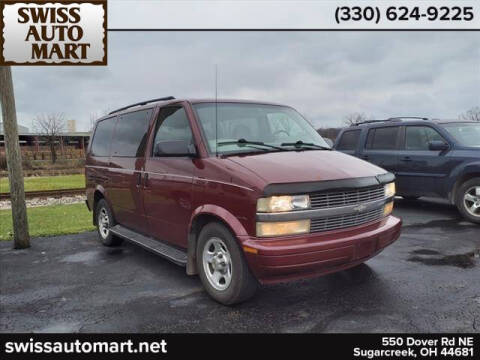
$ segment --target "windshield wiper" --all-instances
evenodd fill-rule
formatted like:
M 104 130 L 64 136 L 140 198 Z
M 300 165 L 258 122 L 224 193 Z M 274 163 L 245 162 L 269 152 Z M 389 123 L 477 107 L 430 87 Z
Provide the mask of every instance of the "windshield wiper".
M 324 150 L 331 150 L 331 148 L 319 145 L 312 143 L 306 143 L 301 140 L 300 140 L 296 142 L 284 143 L 282 143 L 281 146 L 293 146 L 297 148 L 301 148 L 305 146 L 307 147 L 311 147 Z
M 268 144 L 267 144 L 263 142 L 253 141 L 249 141 L 243 138 L 242 138 L 235 141 L 228 141 L 220 142 L 216 145 L 220 146 L 236 144 L 240 147 L 251 145 L 253 145 L 262 146 L 281 151 L 289 151 L 286 149 L 281 147 Z M 249 146 L 252 147 L 254 146 Z

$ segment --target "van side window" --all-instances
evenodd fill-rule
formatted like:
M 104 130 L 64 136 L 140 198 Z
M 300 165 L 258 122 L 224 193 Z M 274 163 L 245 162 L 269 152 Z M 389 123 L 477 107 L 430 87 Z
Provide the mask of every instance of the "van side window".
M 189 121 L 186 113 L 183 107 L 167 107 L 161 109 L 159 115 L 157 122 L 157 129 L 154 140 L 154 145 L 151 149 L 155 149 L 157 144 L 163 141 L 167 141 L 182 140 L 191 143 L 193 139 Z
M 384 128 L 374 128 L 369 130 L 367 141 L 367 149 L 376 150 L 395 150 L 397 147 L 397 139 L 399 131 L 399 127 L 386 127 Z
M 429 150 L 429 143 L 432 141 L 439 141 L 446 142 L 443 138 L 437 131 L 430 127 L 424 126 L 406 126 L 406 135 L 405 150 Z
M 107 157 L 110 155 L 109 151 L 116 117 L 112 117 L 101 121 L 97 124 L 93 138 L 92 142 L 91 151 L 92 156 L 103 157 Z
M 127 157 L 143 157 L 147 140 L 148 125 L 151 111 L 149 110 L 140 111 L 134 112 L 119 116 L 115 130 L 114 140 L 112 146 L 112 156 Z
M 357 147 L 361 131 L 362 130 L 351 130 L 353 131 L 348 131 L 344 132 L 339 142 L 339 144 L 337 148 L 339 150 L 355 150 Z

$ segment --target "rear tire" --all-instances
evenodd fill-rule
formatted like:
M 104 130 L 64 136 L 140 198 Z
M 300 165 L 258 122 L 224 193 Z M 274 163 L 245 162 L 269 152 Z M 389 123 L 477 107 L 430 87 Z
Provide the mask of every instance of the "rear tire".
M 112 213 L 108 204 L 104 199 L 100 199 L 97 204 L 95 213 L 96 219 L 97 233 L 99 238 L 103 245 L 108 246 L 118 246 L 123 242 L 121 238 L 114 236 L 110 230 L 116 223 L 113 217 Z
M 255 294 L 258 284 L 256 280 L 251 273 L 246 262 L 243 254 L 235 238 L 229 230 L 221 224 L 213 222 L 206 225 L 202 228 L 198 239 L 196 255 L 197 267 L 199 275 L 204 287 L 209 295 L 215 300 L 226 305 L 232 305 L 245 301 Z
M 465 182 L 458 188 L 455 200 L 456 205 L 463 217 L 470 221 L 474 223 L 480 224 L 480 178 L 474 178 Z

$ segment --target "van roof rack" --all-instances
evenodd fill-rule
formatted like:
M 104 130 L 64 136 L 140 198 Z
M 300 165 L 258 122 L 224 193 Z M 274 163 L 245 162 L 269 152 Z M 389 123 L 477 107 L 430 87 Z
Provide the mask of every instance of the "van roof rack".
M 109 113 L 109 115 L 112 114 L 125 110 L 129 108 L 137 106 L 141 106 L 145 105 L 149 103 L 161 101 L 173 100 L 176 98 L 172 96 L 168 96 L 166 97 L 158 98 L 140 102 L 136 103 L 120 108 Z
M 400 120 L 405 119 L 422 120 L 427 121 L 430 119 L 426 117 L 421 117 L 407 116 L 403 116 L 401 117 L 394 117 L 387 119 L 390 120 Z
M 392 117 L 387 119 L 379 120 L 369 120 L 361 121 L 357 123 L 350 125 L 352 126 L 356 126 L 364 124 L 376 123 L 387 122 L 399 122 L 405 119 L 418 120 L 422 120 L 427 121 L 431 119 L 424 117 L 412 117 L 408 116 L 406 117 Z

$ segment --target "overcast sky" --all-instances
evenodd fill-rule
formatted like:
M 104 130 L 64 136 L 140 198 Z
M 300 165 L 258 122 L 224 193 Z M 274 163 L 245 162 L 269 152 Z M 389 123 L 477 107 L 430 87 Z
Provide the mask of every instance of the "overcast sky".
M 214 63 L 219 65 L 219 98 L 239 98 L 279 102 L 293 106 L 307 117 L 316 127 L 339 126 L 346 115 L 353 112 L 361 112 L 380 118 L 394 116 L 416 115 L 443 118 L 457 118 L 459 114 L 480 103 L 480 34 L 473 32 L 109 32 L 108 67 L 13 67 L 13 75 L 19 123 L 30 127 L 36 114 L 44 112 L 64 112 L 67 118 L 77 120 L 77 130 L 88 130 L 91 113 L 99 114 L 137 101 L 164 96 L 207 98 L 214 97 Z

